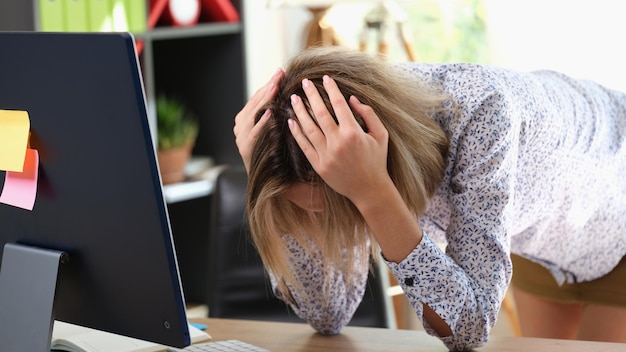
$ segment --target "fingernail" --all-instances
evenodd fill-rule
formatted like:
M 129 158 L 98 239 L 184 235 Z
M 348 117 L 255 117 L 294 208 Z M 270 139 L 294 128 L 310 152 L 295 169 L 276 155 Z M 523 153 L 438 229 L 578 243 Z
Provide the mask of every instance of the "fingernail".
M 328 75 L 324 75 L 323 77 L 323 81 L 324 83 L 328 83 L 330 81 L 330 77 Z
M 305 89 L 309 87 L 310 83 L 310 81 L 306 78 L 302 80 L 302 87 Z
M 295 125 L 295 121 L 292 119 L 288 119 L 287 121 L 289 128 L 293 128 Z
M 361 104 L 360 100 L 355 96 L 353 95 L 349 98 L 351 99 L 355 102 Z
M 297 104 L 298 100 L 298 96 L 294 94 L 293 93 L 290 97 L 292 105 L 293 105 Z
M 274 78 L 278 77 L 281 73 L 282 72 L 282 68 L 279 67 L 279 69 L 278 67 L 273 76 L 273 78 Z

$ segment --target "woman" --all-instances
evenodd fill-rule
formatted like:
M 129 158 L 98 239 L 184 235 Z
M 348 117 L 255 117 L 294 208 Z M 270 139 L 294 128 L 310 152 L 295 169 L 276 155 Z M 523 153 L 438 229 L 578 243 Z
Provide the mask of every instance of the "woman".
M 275 293 L 322 334 L 336 334 L 347 324 L 361 299 L 367 275 L 369 254 L 379 250 L 429 334 L 438 336 L 450 350 L 466 350 L 485 344 L 512 275 L 511 253 L 523 268 L 536 262 L 548 279 L 536 283 L 535 272 L 520 268 L 520 316 L 525 335 L 626 341 L 626 280 L 608 280 L 608 288 L 594 299 L 561 296 L 561 289 L 624 273 L 626 246 L 626 187 L 622 176 L 626 174 L 626 96 L 593 83 L 574 80 L 554 72 L 519 73 L 492 67 L 468 64 L 407 64 L 392 66 L 366 54 L 337 48 L 317 48 L 302 52 L 257 92 L 235 118 L 235 139 L 249 176 L 248 213 L 253 239 L 273 282 Z M 445 254 L 436 243 L 446 243 Z

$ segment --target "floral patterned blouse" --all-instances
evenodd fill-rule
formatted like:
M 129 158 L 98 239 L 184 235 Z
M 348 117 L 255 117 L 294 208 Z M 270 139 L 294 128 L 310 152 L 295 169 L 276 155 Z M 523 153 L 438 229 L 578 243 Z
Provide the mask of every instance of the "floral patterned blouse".
M 425 234 L 421 243 L 400 263 L 385 262 L 402 287 L 417 316 L 422 320 L 423 304 L 428 304 L 452 329 L 453 335 L 441 339 L 450 350 L 467 350 L 486 344 L 489 331 L 495 322 L 512 273 L 509 254 L 512 252 L 546 266 L 559 284 L 592 280 L 609 273 L 626 253 L 626 95 L 587 81 L 576 80 L 552 71 L 524 73 L 489 66 L 470 64 L 427 64 L 409 63 L 399 65 L 408 74 L 442 88 L 460 109 L 457 113 L 451 108 L 432 117 L 447 133 L 451 141 L 448 163 L 444 178 L 425 215 L 419 220 Z M 322 306 L 320 297 L 322 279 L 316 269 L 324 264 L 318 253 L 305 253 L 292 238 L 284 236 L 291 251 L 295 274 L 308 289 L 304 292 L 292 292 L 294 310 L 321 333 L 334 334 L 347 324 L 362 298 L 368 269 L 363 267 L 363 274 L 346 283 L 339 272 L 331 290 L 334 298 L 329 306 Z M 424 324 L 426 331 L 436 336 L 428 324 Z M 437 244 L 445 244 L 445 254 Z

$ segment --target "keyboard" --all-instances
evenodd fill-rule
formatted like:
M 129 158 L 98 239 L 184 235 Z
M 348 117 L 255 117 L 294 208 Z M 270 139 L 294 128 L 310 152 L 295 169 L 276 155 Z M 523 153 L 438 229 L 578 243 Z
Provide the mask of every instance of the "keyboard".
M 222 341 L 218 341 L 208 342 L 191 345 L 187 347 L 182 349 L 172 348 L 168 348 L 166 352 L 270 352 L 269 350 L 249 344 L 245 342 L 238 340 L 226 340 Z

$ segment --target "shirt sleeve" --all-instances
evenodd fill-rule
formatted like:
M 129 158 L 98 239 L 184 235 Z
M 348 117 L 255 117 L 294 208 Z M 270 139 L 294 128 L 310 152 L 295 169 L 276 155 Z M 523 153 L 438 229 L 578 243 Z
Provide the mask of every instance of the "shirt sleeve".
M 513 198 L 516 145 L 518 139 L 516 129 L 512 122 L 506 99 L 496 93 L 485 98 L 471 113 L 471 117 L 459 133 L 454 166 L 449 188 L 450 221 L 446 229 L 447 246 L 444 253 L 426 233 L 421 243 L 400 263 L 386 262 L 401 286 L 419 318 L 423 320 L 423 305 L 427 304 L 451 327 L 452 335 L 441 339 L 450 350 L 469 350 L 484 345 L 487 341 L 489 332 L 495 323 L 511 277 L 509 219 Z M 427 332 L 432 335 L 436 335 L 426 322 L 422 322 Z
M 307 322 L 317 331 L 326 335 L 338 334 L 344 326 L 348 324 L 363 298 L 368 275 L 368 260 L 356 260 L 364 264 L 348 281 L 342 271 L 334 268 L 329 271 L 330 278 L 323 277 L 325 263 L 317 246 L 311 240 L 310 251 L 305 250 L 293 237 L 285 236 L 283 238 L 290 253 L 290 262 L 294 279 L 301 284 L 301 290 L 289 285 L 289 298 L 276 289 L 276 281 L 273 275 L 269 273 L 271 283 L 276 296 L 290 305 L 296 314 Z

